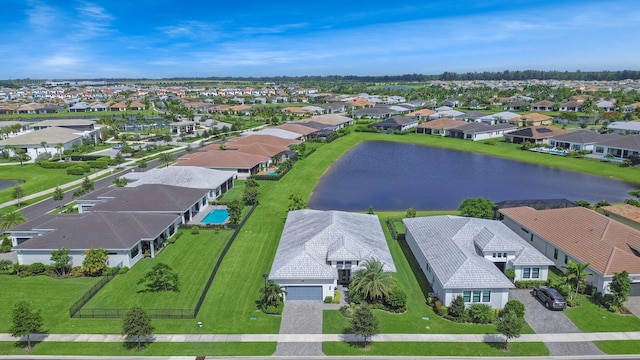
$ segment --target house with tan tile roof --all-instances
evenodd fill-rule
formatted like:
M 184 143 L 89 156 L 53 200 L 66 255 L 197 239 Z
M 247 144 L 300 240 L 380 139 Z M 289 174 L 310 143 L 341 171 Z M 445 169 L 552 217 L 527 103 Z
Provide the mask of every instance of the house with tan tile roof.
M 275 127 L 277 128 L 293 132 L 302 135 L 301 140 L 305 140 L 311 136 L 318 131 L 318 129 L 311 127 L 306 126 L 301 122 L 297 123 L 286 123 Z
M 417 117 L 419 121 L 420 120 L 425 120 L 429 119 L 429 116 L 434 114 L 437 113 L 433 110 L 429 109 L 424 108 L 426 109 L 422 109 L 411 112 L 407 114 L 406 115 L 406 116 L 411 117 Z
M 548 144 L 550 138 L 569 133 L 567 132 L 569 131 L 551 126 L 530 126 L 523 129 L 510 132 L 504 135 L 505 141 L 517 144 L 521 144 L 525 142 L 528 142 L 536 144 Z
M 146 109 L 146 105 L 139 101 L 132 101 L 129 106 L 130 109 L 133 110 L 144 110 Z
M 450 118 L 440 118 L 429 121 L 417 125 L 416 129 L 416 133 L 423 134 L 427 134 L 443 136 L 450 136 L 449 130 L 462 126 L 467 124 L 467 122 Z
M 569 260 L 584 264 L 589 264 L 588 271 L 592 273 L 587 279 L 587 283 L 596 287 L 599 291 L 608 292 L 608 286 L 614 274 L 625 270 L 629 273 L 632 280 L 632 292 L 640 296 L 640 231 L 592 210 L 581 207 L 542 210 L 538 210 L 528 207 L 499 209 L 504 221 L 502 222 L 554 262 L 556 267 L 560 269 L 567 264 Z
M 640 230 L 640 208 L 626 203 L 624 204 L 620 204 L 608 206 L 600 207 L 604 211 L 604 215 L 629 226 Z
M 306 115 L 313 114 L 313 111 L 306 109 L 302 107 L 286 107 L 281 109 L 281 112 L 300 116 L 302 115 Z
M 323 114 L 325 115 L 314 116 L 308 119 L 302 121 L 311 121 L 323 124 L 331 125 L 335 125 L 339 129 L 346 127 L 355 123 L 354 119 L 343 115 L 335 114 Z
M 111 105 L 110 104 L 109 110 L 112 111 L 126 111 L 127 107 L 125 102 L 118 102 Z
M 240 145 L 259 143 L 278 146 L 288 146 L 300 144 L 301 140 L 283 138 L 275 136 L 269 135 L 264 135 L 254 134 L 247 136 L 240 136 L 229 139 L 225 144 L 230 144 L 232 143 Z
M 261 166 L 267 166 L 272 159 L 268 156 L 249 154 L 238 151 L 230 151 L 219 150 L 215 151 L 198 152 L 182 155 L 173 166 L 194 166 L 203 167 L 211 169 L 235 171 L 238 178 L 246 178 L 259 172 Z
M 531 110 L 536 111 L 553 111 L 553 106 L 554 108 L 555 104 L 553 101 L 546 100 L 542 100 L 531 105 Z
M 552 125 L 553 121 L 552 117 L 547 115 L 536 113 L 528 113 L 508 120 L 508 122 L 520 127 L 526 126 L 530 126 L 545 125 L 545 126 Z

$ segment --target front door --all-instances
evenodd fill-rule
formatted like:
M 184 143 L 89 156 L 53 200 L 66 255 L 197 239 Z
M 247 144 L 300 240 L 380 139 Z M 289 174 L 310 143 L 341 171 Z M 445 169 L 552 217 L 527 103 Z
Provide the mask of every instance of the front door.
M 337 282 L 341 285 L 348 285 L 350 281 L 350 274 L 351 270 L 349 269 L 339 269 L 338 271 L 338 275 L 339 277 Z

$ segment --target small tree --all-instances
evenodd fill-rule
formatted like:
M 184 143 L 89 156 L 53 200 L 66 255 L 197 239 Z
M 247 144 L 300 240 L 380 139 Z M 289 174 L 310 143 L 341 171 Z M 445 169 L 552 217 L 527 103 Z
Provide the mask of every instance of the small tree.
M 159 262 L 153 266 L 151 270 L 145 274 L 143 278 L 139 279 L 138 284 L 144 284 L 149 290 L 154 292 L 161 291 L 167 292 L 168 291 L 172 291 L 179 292 L 179 281 L 177 273 L 173 272 L 170 266 L 165 263 Z
M 368 209 L 368 212 L 366 213 L 371 214 L 375 214 L 374 209 L 372 205 L 370 205 Z
M 627 271 L 623 270 L 622 272 L 618 273 L 614 273 L 613 279 L 609 285 L 611 293 L 612 304 L 609 305 L 609 308 L 614 311 L 618 310 L 622 307 L 624 302 L 628 299 L 631 289 L 632 282 Z
M 24 196 L 25 194 L 23 189 L 21 188 L 23 187 L 16 185 L 18 186 L 14 186 L 12 194 L 12 198 L 17 201 L 17 206 L 20 207 L 21 205 L 21 200 Z
M 507 312 L 501 316 L 498 320 L 496 327 L 498 332 L 505 336 L 505 342 L 504 344 L 505 350 L 508 350 L 508 340 L 514 338 L 518 338 L 521 334 L 524 323 L 524 318 L 519 316 L 514 312 Z
M 379 324 L 378 320 L 373 313 L 371 309 L 368 305 L 358 305 L 355 310 L 353 316 L 351 319 L 351 329 L 354 334 L 362 336 L 364 341 L 364 346 L 366 347 L 370 338 L 375 335 L 379 334 Z
M 143 159 L 139 162 L 138 167 L 142 169 L 146 169 L 148 165 L 146 161 L 146 160 Z
M 143 348 L 143 338 L 149 338 L 155 329 L 151 322 L 151 318 L 145 310 L 137 306 L 135 306 L 128 311 L 122 321 L 122 334 L 126 336 L 126 341 L 131 341 L 135 338 L 137 345 L 137 349 L 140 350 Z
M 124 158 L 122 150 L 119 152 L 118 152 L 114 158 L 114 162 L 115 162 L 117 166 L 119 166 L 125 162 L 126 162 L 126 159 Z
M 448 315 L 457 321 L 463 322 L 466 318 L 466 307 L 464 302 L 464 298 L 461 296 L 457 296 L 451 303 L 448 309 Z
M 240 221 L 243 207 L 244 209 L 244 204 L 239 200 L 233 200 L 227 204 L 227 206 L 229 214 L 229 223 L 232 225 L 237 225 Z
M 281 286 L 277 283 L 272 280 L 267 280 L 265 286 L 261 290 L 261 296 L 260 305 L 263 310 L 270 306 L 275 307 L 279 306 L 282 302 L 286 292 L 285 288 Z
M 83 273 L 89 276 L 101 276 L 106 268 L 107 267 L 106 262 L 108 258 L 107 251 L 103 248 L 91 248 L 85 252 L 85 257 L 82 264 L 82 269 Z
M 128 183 L 128 179 L 123 177 L 119 177 L 121 178 L 115 178 L 113 182 L 114 186 L 119 187 L 125 187 Z
M 65 195 L 63 190 L 59 187 L 56 187 L 53 193 L 52 197 L 54 201 L 61 201 L 63 200 Z
M 14 211 L 8 213 L 2 214 L 0 218 L 0 229 L 7 230 L 15 226 L 27 221 L 27 218 L 19 211 Z
M 242 198 L 243 202 L 247 205 L 254 205 L 258 203 L 258 201 L 259 191 L 257 186 L 245 186 L 245 187 L 243 191 Z
M 501 312 L 501 316 L 507 313 L 511 313 L 515 314 L 520 317 L 524 317 L 525 313 L 525 307 L 523 303 L 517 300 L 509 300 L 505 305 Z
M 290 202 L 289 204 L 288 211 L 300 210 L 306 208 L 306 205 L 301 196 L 297 194 L 291 194 L 289 197 Z
M 169 153 L 161 153 L 158 158 L 159 162 L 165 165 L 165 167 L 167 167 L 172 163 L 174 162 L 174 156 Z
M 70 255 L 70 248 L 60 248 L 60 249 L 52 251 L 50 259 L 53 263 L 53 266 L 56 272 L 61 276 L 66 276 L 68 270 L 71 266 L 71 261 L 72 259 Z
M 19 300 L 14 306 L 12 313 L 12 324 L 10 330 L 12 336 L 17 337 L 21 337 L 26 336 L 27 338 L 28 348 L 31 348 L 30 334 L 42 332 L 42 327 L 43 321 L 39 310 L 34 310 L 31 305 L 31 304 L 24 300 Z
M 412 218 L 416 217 L 416 211 L 413 207 L 406 209 L 406 218 Z
M 489 200 L 481 197 L 477 198 L 468 198 L 462 201 L 459 206 L 458 210 L 462 216 L 479 218 L 492 219 L 494 216 L 494 212 L 496 208 L 496 204 Z
M 94 183 L 87 177 L 85 177 L 81 185 L 81 188 L 85 194 L 89 192 L 94 190 Z

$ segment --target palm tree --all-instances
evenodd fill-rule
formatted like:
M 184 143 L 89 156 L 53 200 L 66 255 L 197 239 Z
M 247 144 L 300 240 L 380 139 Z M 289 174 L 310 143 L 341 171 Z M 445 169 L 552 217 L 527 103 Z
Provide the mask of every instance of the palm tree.
M 59 154 L 60 160 L 62 160 L 62 157 L 64 145 L 60 142 L 58 142 L 57 144 L 56 142 L 55 148 Z
M 588 263 L 582 264 L 569 259 L 568 264 L 562 267 L 566 270 L 565 275 L 567 282 L 575 284 L 575 293 L 577 294 L 579 291 L 580 285 L 585 282 L 588 276 L 593 274 L 587 271 L 590 264 Z
M 45 147 L 49 144 L 45 141 L 41 141 L 40 144 L 43 148 L 43 154 L 47 152 L 47 148 Z
M 371 258 L 362 263 L 363 268 L 356 271 L 350 285 L 351 290 L 362 295 L 366 299 L 371 302 L 375 302 L 383 300 L 392 292 L 396 285 L 391 273 L 384 271 L 383 263 L 379 260 Z
M 14 211 L 8 213 L 2 214 L 0 218 L 0 229 L 7 230 L 11 228 L 27 221 L 27 218 L 19 211 Z
M 173 161 L 174 163 L 174 156 L 169 153 L 161 153 L 159 156 L 158 160 L 162 163 L 166 165 L 167 168 Z
M 283 300 L 283 298 L 286 293 L 285 288 L 281 286 L 272 280 L 268 280 L 265 282 L 265 286 L 262 290 L 262 298 L 261 303 L 263 307 L 271 306 L 278 307 Z

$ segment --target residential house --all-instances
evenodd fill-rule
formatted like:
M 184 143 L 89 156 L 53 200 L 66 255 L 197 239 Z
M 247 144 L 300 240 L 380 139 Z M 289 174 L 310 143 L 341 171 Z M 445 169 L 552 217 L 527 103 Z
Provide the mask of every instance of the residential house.
M 240 151 L 228 151 L 220 150 L 218 151 L 209 151 L 186 154 L 182 155 L 173 166 L 194 166 L 212 169 L 234 171 L 237 178 L 244 179 L 259 172 L 261 168 L 268 166 L 272 161 L 270 157 L 261 155 L 248 154 Z
M 418 125 L 418 119 L 413 117 L 399 116 L 394 116 L 381 121 L 374 124 L 372 126 L 380 130 L 393 132 L 396 131 L 405 131 L 414 128 Z
M 338 211 L 294 210 L 288 213 L 272 266 L 268 277 L 286 289 L 285 300 L 314 300 L 321 301 L 328 296 L 332 296 L 339 285 L 348 285 L 354 272 L 361 268 L 364 261 L 374 259 L 381 261 L 385 271 L 395 273 L 396 269 L 379 220 L 375 215 L 363 214 Z
M 568 132 L 568 133 L 555 136 L 549 139 L 549 145 L 557 149 L 573 151 L 585 151 L 593 152 L 597 143 L 602 141 L 621 137 L 617 134 L 601 134 L 592 130 L 581 129 Z
M 314 116 L 303 121 L 310 121 L 319 123 L 327 125 L 335 126 L 337 131 L 339 129 L 345 128 L 355 123 L 354 119 L 349 117 L 337 114 L 324 114 L 326 115 Z
M 129 106 L 129 109 L 132 110 L 144 110 L 146 109 L 146 105 L 143 103 L 139 101 L 132 101 Z
M 435 114 L 435 111 L 430 109 L 420 109 L 406 114 L 406 116 L 411 117 L 415 117 L 420 121 L 428 120 L 431 115 Z
M 531 110 L 534 111 L 553 111 L 554 109 L 555 103 L 551 101 L 547 100 L 542 100 L 531 105 Z
M 509 119 L 508 122 L 515 125 L 519 127 L 530 126 L 537 126 L 542 125 L 547 126 L 552 125 L 553 121 L 552 117 L 547 115 L 536 113 L 530 113 Z
M 451 118 L 440 118 L 433 120 L 420 124 L 418 124 L 416 128 L 416 133 L 425 134 L 437 135 L 442 136 L 451 136 L 450 130 L 467 124 L 467 122 L 453 119 Z
M 68 111 L 71 112 L 84 112 L 91 111 L 91 105 L 85 102 L 77 102 L 68 108 Z
M 234 186 L 235 172 L 194 167 L 184 166 L 178 167 L 170 166 L 168 167 L 155 168 L 148 171 L 140 172 L 127 172 L 123 177 L 129 181 L 125 187 L 137 187 L 148 184 L 157 184 L 207 190 L 207 200 L 211 201 L 215 200 L 224 194 Z
M 82 145 L 84 137 L 84 133 L 70 129 L 55 127 L 50 127 L 42 130 L 24 133 L 20 135 L 8 138 L 0 141 L 0 148 L 5 149 L 9 149 L 16 148 L 24 150 L 30 158 L 35 159 L 40 155 L 46 152 L 53 156 L 59 155 L 62 151 L 72 149 L 74 145 Z M 62 144 L 62 148 L 58 149 L 55 147 L 59 144 Z M 12 149 L 10 151 L 11 156 L 15 155 Z
M 560 107 L 559 111 L 564 112 L 579 112 L 583 111 L 583 103 L 576 101 L 568 101 L 566 102 L 561 104 Z
M 503 108 L 506 111 L 525 111 L 529 109 L 530 105 L 530 103 L 526 101 L 522 100 L 515 100 L 510 102 L 509 102 L 504 105 Z
M 449 136 L 461 139 L 476 141 L 484 140 L 506 136 L 506 134 L 517 129 L 518 128 L 514 125 L 506 123 L 502 123 L 491 125 L 487 125 L 477 122 L 469 123 L 449 130 Z
M 569 260 L 583 264 L 589 264 L 587 271 L 592 274 L 587 277 L 587 284 L 594 286 L 599 291 L 605 293 L 609 292 L 609 286 L 614 274 L 625 270 L 630 274 L 633 295 L 640 295 L 640 231 L 587 208 L 577 207 L 560 209 L 538 210 L 527 207 L 500 209 L 503 218 L 503 223 L 552 260 L 557 268 L 561 269 L 568 264 Z
M 640 134 L 636 135 L 629 135 L 616 137 L 601 141 L 598 142 L 595 146 L 594 154 L 604 157 L 610 154 L 615 157 L 621 159 L 638 159 L 640 156 Z
M 37 131 L 51 127 L 56 127 L 74 130 L 77 132 L 82 133 L 85 138 L 91 139 L 96 144 L 102 137 L 101 130 L 101 126 L 96 126 L 95 121 L 82 119 L 52 119 L 50 120 L 45 120 L 32 124 L 31 127 L 33 130 Z
M 400 111 L 391 109 L 390 107 L 382 105 L 376 106 L 356 109 L 352 113 L 354 117 L 359 118 L 382 119 L 387 118 L 400 113 Z
M 605 112 L 612 112 L 616 110 L 616 108 L 615 104 L 611 101 L 605 100 L 600 101 L 596 102 L 595 106 L 600 110 L 604 111 Z
M 616 133 L 626 135 L 640 134 L 640 121 L 621 121 L 613 122 L 607 125 L 607 130 Z
M 444 305 L 449 306 L 457 296 L 462 296 L 467 306 L 476 303 L 483 303 L 496 308 L 502 308 L 508 300 L 509 289 L 514 288 L 514 284 L 502 273 L 509 269 L 515 271 L 515 280 L 546 280 L 548 275 L 548 267 L 553 264 L 547 258 L 499 221 L 455 216 L 434 216 L 402 219 L 406 229 L 406 241 L 417 262 L 436 295 Z
M 497 113 L 483 116 L 476 119 L 475 118 L 475 122 L 480 122 L 488 125 L 492 125 L 502 123 L 506 123 L 513 119 L 520 117 L 521 116 L 517 114 L 512 112 L 506 111 Z
M 543 145 L 549 143 L 549 139 L 568 133 L 569 131 L 550 126 L 531 126 L 525 128 L 507 133 L 504 137 L 505 141 L 517 144 L 520 144 L 526 142 Z
M 619 204 L 601 207 L 600 209 L 604 211 L 604 215 L 624 224 L 636 229 L 640 231 L 640 208 L 629 204 L 623 203 L 625 204 Z
M 290 122 L 274 127 L 276 128 L 296 133 L 297 133 L 303 136 L 299 139 L 304 141 L 312 137 L 316 137 L 313 135 L 319 131 L 319 129 L 312 127 L 308 126 L 302 122 Z
M 61 248 L 70 248 L 71 266 L 81 266 L 85 257 L 85 252 L 93 248 L 104 248 L 108 253 L 107 265 L 111 267 L 131 267 L 144 257 L 144 253 L 148 251 L 151 257 L 155 256 L 169 238 L 174 235 L 180 223 L 180 217 L 174 214 L 111 212 L 93 212 L 81 214 L 45 214 L 28 221 L 7 231 L 13 243 L 13 249 L 17 254 L 19 264 L 26 265 L 35 263 L 52 264 L 51 253 Z
M 118 102 L 113 104 L 109 107 L 110 112 L 111 111 L 120 111 L 120 112 L 128 110 L 125 102 Z
M 451 109 L 447 110 L 442 110 L 442 109 L 447 107 L 441 107 L 436 109 L 436 113 L 432 114 L 427 117 L 432 120 L 435 119 L 444 117 L 455 118 L 464 117 L 465 113 L 460 111 Z
M 303 136 L 301 134 L 286 130 L 274 127 L 266 127 L 256 131 L 246 131 L 241 134 L 241 136 L 267 135 L 273 136 L 285 139 L 294 140 L 300 140 Z

